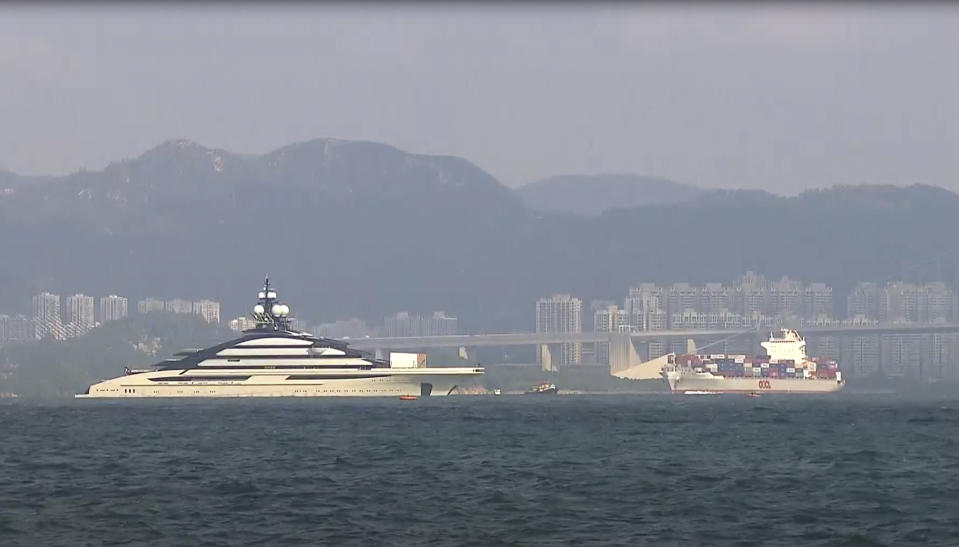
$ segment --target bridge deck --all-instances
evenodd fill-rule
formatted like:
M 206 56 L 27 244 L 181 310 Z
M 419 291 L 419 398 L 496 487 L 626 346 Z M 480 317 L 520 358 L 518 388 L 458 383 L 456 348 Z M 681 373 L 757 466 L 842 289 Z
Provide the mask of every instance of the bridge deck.
M 618 333 L 594 332 L 583 333 L 521 333 L 404 337 L 385 337 L 354 339 L 345 340 L 355 349 L 400 349 L 524 345 L 566 343 L 582 343 L 607 342 Z M 861 327 L 808 327 L 800 330 L 805 337 L 892 334 L 930 334 L 959 333 L 959 323 L 942 324 L 888 325 Z M 655 340 L 679 338 L 683 339 L 722 336 L 747 335 L 751 334 L 764 335 L 768 330 L 716 329 L 703 329 L 701 330 L 672 330 L 646 331 L 629 333 L 629 337 L 634 340 Z

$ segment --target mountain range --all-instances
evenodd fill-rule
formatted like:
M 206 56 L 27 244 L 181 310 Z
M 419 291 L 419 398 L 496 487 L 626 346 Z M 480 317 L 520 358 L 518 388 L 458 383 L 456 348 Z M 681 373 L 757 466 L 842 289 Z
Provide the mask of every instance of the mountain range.
M 516 191 L 529 207 L 536 210 L 571 212 L 584 215 L 596 215 L 613 208 L 631 208 L 648 205 L 664 205 L 686 201 L 704 193 L 702 189 L 689 185 L 675 182 L 666 179 L 629 174 L 601 174 L 597 175 L 564 175 L 552 177 L 521 186 Z
M 824 281 L 835 286 L 838 301 L 857 280 L 886 280 L 906 276 L 955 276 L 959 222 L 959 195 L 932 186 L 841 186 L 785 197 L 759 191 L 708 191 L 659 179 L 629 176 L 559 177 L 512 190 L 481 169 L 462 158 L 411 154 L 383 144 L 327 139 L 293 144 L 263 155 L 240 155 L 183 140 L 167 141 L 135 158 L 117 162 L 99 171 L 84 171 L 61 177 L 19 177 L 8 172 L 0 176 L 0 310 L 27 310 L 30 295 L 38 291 L 220 299 L 226 315 L 242 314 L 267 273 L 300 316 L 315 322 L 356 316 L 375 324 L 394 311 L 428 312 L 441 309 L 459 316 L 464 331 L 530 330 L 536 299 L 553 292 L 569 292 L 587 300 L 598 298 L 619 299 L 637 281 L 730 281 L 750 268 L 774 278 L 785 274 L 807 281 Z

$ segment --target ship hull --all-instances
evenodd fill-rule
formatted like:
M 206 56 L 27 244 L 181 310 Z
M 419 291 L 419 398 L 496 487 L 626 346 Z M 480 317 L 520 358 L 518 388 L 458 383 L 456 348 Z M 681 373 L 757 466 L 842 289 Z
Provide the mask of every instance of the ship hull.
M 86 393 L 76 395 L 75 398 L 215 398 L 248 397 L 384 397 L 407 396 L 443 396 L 455 393 L 457 387 L 483 376 L 483 369 L 438 369 L 421 368 L 409 370 L 383 369 L 360 373 L 345 370 L 340 374 L 328 374 L 329 378 L 312 380 L 295 380 L 289 372 L 275 371 L 269 374 L 247 374 L 235 380 L 221 379 L 205 381 L 170 382 L 159 379 L 183 375 L 186 371 L 165 371 L 126 375 L 92 385 Z
M 664 375 L 668 387 L 672 393 L 702 392 L 715 393 L 794 393 L 801 394 L 837 392 L 844 388 L 845 382 L 840 379 L 767 378 L 745 377 L 725 377 L 717 375 L 698 373 L 671 372 Z

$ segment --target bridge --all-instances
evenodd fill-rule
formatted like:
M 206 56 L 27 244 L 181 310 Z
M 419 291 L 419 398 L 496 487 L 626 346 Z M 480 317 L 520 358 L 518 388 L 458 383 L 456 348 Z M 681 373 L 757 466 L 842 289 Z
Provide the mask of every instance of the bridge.
M 397 350 L 454 347 L 466 347 L 608 342 L 626 334 L 606 332 L 584 332 L 580 333 L 517 333 L 400 337 L 385 337 L 346 339 L 351 347 L 364 350 L 387 349 Z M 864 326 L 845 326 L 805 327 L 800 330 L 804 336 L 876 335 L 889 334 L 930 334 L 959 333 L 959 323 L 943 323 L 939 324 L 903 324 Z M 762 336 L 768 334 L 768 329 L 688 329 L 684 330 L 660 330 L 629 332 L 628 337 L 634 341 L 715 337 L 730 337 L 753 334 Z
M 472 347 L 491 346 L 535 345 L 541 348 L 544 370 L 552 370 L 550 351 L 550 345 L 570 343 L 609 343 L 610 373 L 617 374 L 621 371 L 636 369 L 642 362 L 636 350 L 635 342 L 650 341 L 704 339 L 729 339 L 746 336 L 754 337 L 753 344 L 759 352 L 759 343 L 770 331 L 765 329 L 696 329 L 640 331 L 626 333 L 606 332 L 559 333 L 512 333 L 433 336 L 360 338 L 345 340 L 355 349 L 379 351 L 398 350 L 426 350 L 432 348 L 460 348 L 465 353 Z M 801 328 L 800 332 L 810 340 L 821 337 L 959 333 L 959 323 L 940 323 L 936 324 L 884 324 L 864 326 L 812 326 Z

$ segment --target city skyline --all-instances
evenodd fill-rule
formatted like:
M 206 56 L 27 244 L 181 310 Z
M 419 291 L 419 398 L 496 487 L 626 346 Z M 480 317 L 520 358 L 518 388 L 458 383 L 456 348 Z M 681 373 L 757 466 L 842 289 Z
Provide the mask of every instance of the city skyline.
M 805 282 L 785 276 L 771 280 L 751 270 L 730 282 L 711 282 L 692 284 L 687 282 L 659 283 L 639 282 L 630 287 L 623 299 L 591 299 L 590 306 L 594 330 L 601 323 L 620 329 L 659 330 L 667 329 L 746 328 L 754 326 L 772 326 L 784 319 L 795 325 L 824 325 L 840 322 L 865 324 L 869 322 L 937 323 L 954 321 L 958 316 L 957 292 L 941 280 L 924 283 L 861 281 L 845 297 L 835 294 L 829 285 L 818 281 Z M 87 332 L 92 325 L 128 317 L 130 308 L 130 299 L 114 294 L 100 296 L 95 307 L 82 293 L 65 297 L 63 304 L 48 304 L 38 309 L 37 297 L 54 293 L 42 292 L 33 297 L 32 319 L 41 323 L 36 331 L 42 335 L 50 334 L 61 339 Z M 326 336 L 356 337 L 406 332 L 408 336 L 426 336 L 461 333 L 458 317 L 437 310 L 431 316 L 407 312 L 386 316 L 382 327 L 370 326 L 362 318 L 353 317 L 315 323 L 301 319 L 297 320 L 305 329 Z M 146 296 L 136 301 L 136 312 L 142 314 L 157 311 L 199 315 L 209 322 L 221 323 L 220 303 L 209 299 L 191 300 L 178 297 L 167 299 Z M 24 314 L 11 310 L 1 310 L 6 317 L 14 318 Z M 585 323 L 586 317 L 580 317 L 580 329 Z M 611 320 L 609 314 L 619 314 Z
M 85 335 L 93 329 L 106 323 L 126 319 L 129 315 L 129 300 L 114 293 L 97 298 L 81 293 L 61 297 L 59 294 L 43 291 L 32 297 L 33 314 L 0 314 L 0 345 L 23 342 L 30 339 L 42 340 L 48 337 L 60 341 Z M 165 302 L 149 297 L 138 302 L 138 314 L 143 314 L 161 311 L 197 315 L 210 324 L 220 324 L 220 303 L 209 299 L 190 301 L 177 298 Z

